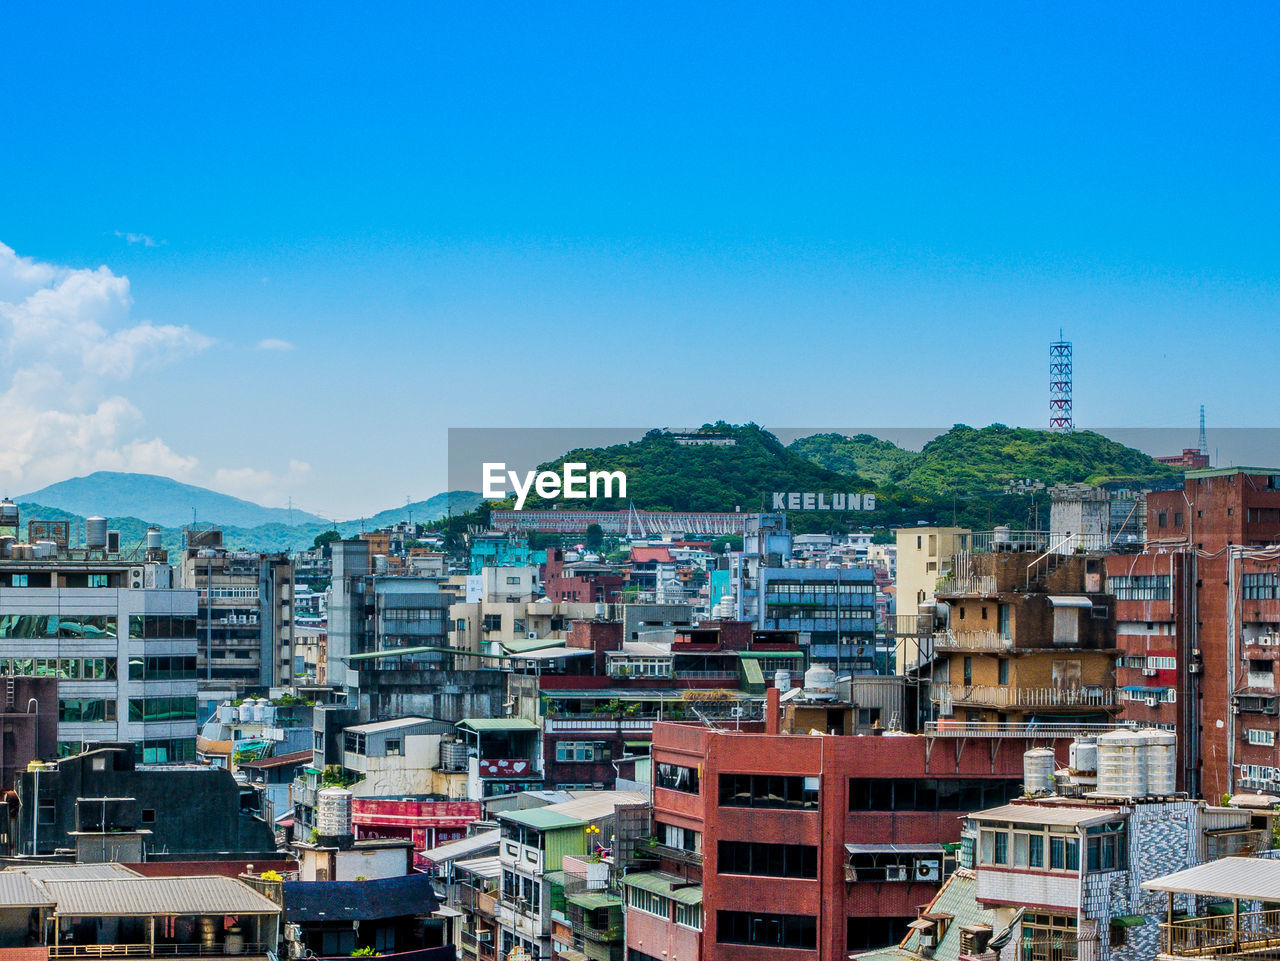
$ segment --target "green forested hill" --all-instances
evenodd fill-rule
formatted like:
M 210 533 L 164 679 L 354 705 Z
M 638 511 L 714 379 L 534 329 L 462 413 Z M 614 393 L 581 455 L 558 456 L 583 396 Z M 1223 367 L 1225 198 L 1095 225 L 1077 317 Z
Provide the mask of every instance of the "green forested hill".
M 1090 431 L 1061 433 L 997 425 L 976 429 L 960 424 L 926 444 L 919 453 L 905 450 L 863 433 L 852 437 L 833 433 L 817 434 L 794 441 L 788 449 L 832 470 L 859 469 L 864 476 L 908 490 L 917 495 L 969 495 L 1000 490 L 1011 481 L 1030 480 L 1052 484 L 1061 483 L 1125 481 L 1159 484 L 1175 481 L 1179 473 L 1145 454 Z

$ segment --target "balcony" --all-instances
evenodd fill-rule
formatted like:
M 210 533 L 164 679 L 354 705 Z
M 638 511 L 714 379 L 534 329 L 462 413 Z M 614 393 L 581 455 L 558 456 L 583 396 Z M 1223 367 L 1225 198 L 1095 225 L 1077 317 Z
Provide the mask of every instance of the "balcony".
M 1111 708 L 1119 705 L 1115 689 L 1097 687 L 1074 689 L 1010 687 L 997 686 L 935 685 L 934 700 L 952 705 L 999 708 L 1067 708 L 1087 707 Z
M 569 732 L 624 732 L 629 731 L 650 732 L 657 716 L 621 717 L 615 716 L 582 714 L 578 715 L 566 714 L 558 714 L 544 717 L 544 731 L 548 733 Z
M 946 719 L 926 722 L 923 734 L 931 737 L 1028 738 L 1063 738 L 1070 739 L 1083 736 L 1094 736 L 1114 730 L 1123 725 L 1106 723 L 1038 722 L 981 722 Z
M 984 630 L 956 631 L 949 630 L 932 635 L 935 649 L 940 651 L 945 650 L 1005 651 L 1013 649 L 1013 640 L 1011 636 L 1005 636 L 996 631 Z
M 1161 924 L 1162 955 L 1177 958 L 1238 958 L 1242 956 L 1270 960 L 1280 955 L 1280 910 L 1233 913 L 1207 917 L 1198 917 Z
M 655 856 L 688 865 L 701 866 L 703 862 L 703 854 L 664 844 L 663 843 L 645 845 L 644 849 Z
M 265 956 L 270 946 L 263 942 L 244 942 L 242 946 L 219 943 L 208 945 L 199 943 L 183 944 L 169 944 L 161 943 L 48 945 L 48 958 L 110 958 L 125 957 L 148 958 L 175 957 L 246 956 Z

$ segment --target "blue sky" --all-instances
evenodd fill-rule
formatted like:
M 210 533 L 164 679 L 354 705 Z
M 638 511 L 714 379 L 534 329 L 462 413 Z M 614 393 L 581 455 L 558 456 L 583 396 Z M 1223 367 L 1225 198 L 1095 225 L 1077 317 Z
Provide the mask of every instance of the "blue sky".
M 1272 426 L 1275 416 L 1238 372 L 1247 358 L 1275 356 L 1280 210 L 1277 11 L 1272 5 L 721 5 L 591 4 L 9 6 L 0 16 L 0 241 L 14 252 L 0 281 L 3 416 L 37 419 L 42 427 L 0 444 L 0 478 L 14 493 L 96 467 L 155 470 L 257 499 L 347 517 L 434 493 L 443 485 L 447 426 L 690 424 L 720 418 L 792 425 L 1044 424 L 1048 342 L 1061 326 L 1076 345 L 1076 417 L 1079 424 L 1192 425 L 1201 401 L 1217 425 Z M 93 356 L 100 349 L 118 359 L 105 374 Z

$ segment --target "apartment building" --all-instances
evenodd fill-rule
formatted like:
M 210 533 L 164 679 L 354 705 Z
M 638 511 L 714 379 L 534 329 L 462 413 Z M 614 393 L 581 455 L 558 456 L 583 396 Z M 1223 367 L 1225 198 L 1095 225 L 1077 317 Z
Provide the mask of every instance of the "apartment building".
M 783 697 L 771 688 L 765 724 L 657 723 L 653 734 L 654 862 L 652 870 L 627 875 L 627 948 L 633 957 L 818 961 L 892 943 L 902 938 L 954 867 L 954 851 L 961 838 L 961 816 L 971 810 L 1003 804 L 1022 793 L 1024 750 L 1040 742 L 1028 728 L 976 734 L 938 726 L 923 735 L 818 734 L 827 727 L 849 731 L 854 706 L 801 690 Z M 1067 740 L 1050 741 L 1065 761 Z
M 106 552 L 104 535 L 92 548 L 65 548 L 51 540 L 35 545 L 0 541 L 0 673 L 12 676 L 54 677 L 58 680 L 57 751 L 61 756 L 77 753 L 87 744 L 109 741 L 133 741 L 140 763 L 194 760 L 196 735 L 196 659 L 197 593 L 171 587 L 173 573 L 157 540 L 144 559 L 132 559 Z
M 178 586 L 199 592 L 197 671 L 200 691 L 218 697 L 228 694 L 239 697 L 249 692 L 290 685 L 293 679 L 293 566 L 287 555 L 228 550 L 223 546 L 222 533 L 218 528 L 186 528 L 184 546 L 177 572 Z
M 1147 495 L 1147 541 L 1141 554 L 1113 556 L 1107 560 L 1108 588 L 1117 598 L 1124 693 L 1124 718 L 1175 727 L 1180 740 L 1180 787 L 1212 798 L 1239 790 L 1280 792 L 1280 756 L 1276 742 L 1280 727 L 1280 693 L 1275 669 L 1280 649 L 1280 468 L 1235 467 L 1186 471 L 1183 489 Z
M 957 556 L 952 576 L 937 591 L 936 600 L 946 608 L 949 627 L 933 637 L 932 698 L 939 717 L 970 722 L 1109 721 L 1120 708 L 1115 689 L 1116 627 L 1115 599 L 1103 591 L 1104 557 L 1085 554 L 1062 555 L 1045 550 L 1044 540 L 1020 542 L 1007 531 L 997 531 L 988 541 L 970 540 L 976 547 Z

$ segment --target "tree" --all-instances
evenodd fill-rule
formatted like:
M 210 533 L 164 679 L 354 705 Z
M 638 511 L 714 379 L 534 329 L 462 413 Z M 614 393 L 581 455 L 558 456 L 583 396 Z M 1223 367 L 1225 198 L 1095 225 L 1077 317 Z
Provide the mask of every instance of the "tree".
M 333 542 L 341 539 L 341 534 L 335 529 L 331 529 L 321 533 L 314 539 L 313 546 L 316 549 L 326 549 Z
M 597 551 L 604 545 L 604 535 L 603 528 L 597 523 L 592 522 L 587 526 L 585 538 L 585 544 L 588 549 L 593 551 Z

